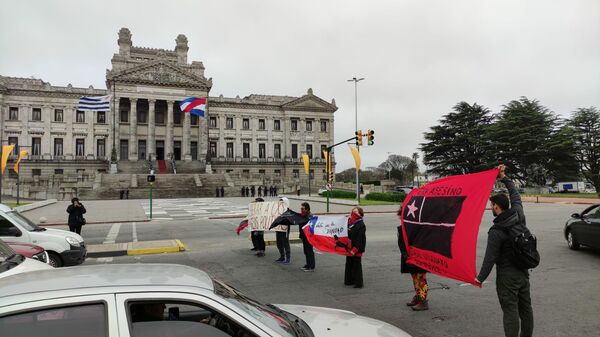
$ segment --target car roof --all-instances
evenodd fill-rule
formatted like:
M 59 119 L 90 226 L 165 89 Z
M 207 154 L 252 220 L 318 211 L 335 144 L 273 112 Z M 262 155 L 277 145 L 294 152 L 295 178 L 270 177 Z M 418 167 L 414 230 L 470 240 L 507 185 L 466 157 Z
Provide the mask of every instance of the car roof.
M 13 210 L 9 207 L 3 204 L 0 204 L 0 212 L 8 212 Z
M 210 291 L 214 290 L 212 280 L 208 274 L 198 269 L 186 266 L 173 264 L 138 264 L 115 264 L 80 266 L 28 272 L 0 279 L 0 288 L 3 296 L 19 295 L 29 293 L 79 289 L 99 287 L 111 287 L 115 291 L 117 287 L 138 286 L 170 286 L 203 288 Z

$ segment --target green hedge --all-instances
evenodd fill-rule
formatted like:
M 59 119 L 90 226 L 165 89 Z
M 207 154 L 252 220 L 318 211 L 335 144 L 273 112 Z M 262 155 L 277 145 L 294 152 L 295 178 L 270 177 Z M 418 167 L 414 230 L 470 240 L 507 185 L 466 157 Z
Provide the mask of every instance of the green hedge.
M 355 199 L 356 197 L 356 193 L 354 192 L 338 190 L 334 190 L 330 191 L 327 191 L 322 194 L 323 197 L 327 197 L 328 193 L 330 198 L 334 198 L 351 199 Z
M 370 193 L 366 195 L 365 199 L 370 200 L 386 201 L 393 202 L 399 202 L 397 203 L 403 202 L 406 196 L 406 194 L 401 194 L 381 193 Z

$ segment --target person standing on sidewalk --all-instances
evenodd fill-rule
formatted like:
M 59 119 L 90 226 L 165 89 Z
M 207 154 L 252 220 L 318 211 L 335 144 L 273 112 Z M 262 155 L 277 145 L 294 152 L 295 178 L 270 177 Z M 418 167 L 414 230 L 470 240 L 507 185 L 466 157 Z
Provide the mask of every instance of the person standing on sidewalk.
M 513 226 L 522 226 L 526 228 L 526 221 L 520 196 L 518 191 L 514 184 L 505 174 L 505 166 L 500 164 L 498 177 L 508 190 L 510 198 L 503 194 L 497 194 L 490 197 L 491 207 L 494 218 L 494 223 L 488 232 L 488 241 L 485 255 L 480 272 L 474 281 L 481 284 L 489 275 L 494 265 L 496 265 L 496 285 L 498 298 L 503 312 L 503 324 L 506 337 L 532 337 L 534 325 L 533 311 L 531 304 L 529 274 L 528 270 L 517 267 L 510 259 L 512 247 L 510 237 L 506 230 Z
M 366 247 L 366 227 L 363 220 L 364 212 L 362 208 L 358 207 L 354 207 L 348 220 L 348 237 L 350 241 L 349 253 L 352 255 L 346 257 L 344 284 L 347 285 L 354 285 L 354 288 L 363 288 L 364 284 L 363 282 L 362 265 L 361 259 Z
M 427 296 L 428 295 L 427 271 L 406 262 L 408 257 L 407 250 L 405 244 L 403 232 L 401 226 L 397 226 L 398 234 L 398 244 L 401 254 L 401 273 L 410 273 L 413 281 L 415 293 L 411 301 L 405 304 L 414 310 L 417 311 L 429 310 Z M 397 213 L 401 218 L 402 214 L 402 205 Z
M 316 264 L 315 260 L 315 256 L 313 247 L 308 240 L 302 228 L 306 223 L 301 223 L 299 227 L 300 238 L 303 244 L 303 249 L 306 259 L 306 263 L 301 269 L 306 272 L 313 272 Z M 310 206 L 308 202 L 303 202 L 301 205 L 301 210 L 300 215 L 308 220 L 312 217 L 310 210 Z
M 69 230 L 78 234 L 81 234 L 81 230 L 83 225 L 85 225 L 85 220 L 83 216 L 86 212 L 85 207 L 80 203 L 78 198 L 73 198 L 71 202 L 66 211 L 69 215 L 68 218 L 68 222 Z
M 297 218 L 301 218 L 299 214 L 289 209 L 289 201 L 287 197 L 283 197 L 279 200 L 286 205 L 286 211 L 274 220 L 269 229 L 272 229 L 278 226 L 282 226 L 285 231 L 276 231 L 276 239 L 277 245 L 280 255 L 278 259 L 273 262 L 277 263 L 281 263 L 288 266 L 291 262 L 291 253 L 289 239 L 290 227 L 295 224 L 299 222 Z

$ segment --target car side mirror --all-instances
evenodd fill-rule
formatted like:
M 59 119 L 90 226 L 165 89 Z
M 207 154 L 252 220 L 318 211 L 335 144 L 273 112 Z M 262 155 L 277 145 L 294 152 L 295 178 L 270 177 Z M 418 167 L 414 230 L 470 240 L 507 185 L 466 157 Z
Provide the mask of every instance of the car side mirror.
M 581 215 L 577 213 L 573 213 L 571 216 L 572 218 L 577 219 L 581 218 Z
M 20 237 L 22 234 L 20 230 L 16 227 L 11 227 L 9 228 L 8 229 L 8 236 Z

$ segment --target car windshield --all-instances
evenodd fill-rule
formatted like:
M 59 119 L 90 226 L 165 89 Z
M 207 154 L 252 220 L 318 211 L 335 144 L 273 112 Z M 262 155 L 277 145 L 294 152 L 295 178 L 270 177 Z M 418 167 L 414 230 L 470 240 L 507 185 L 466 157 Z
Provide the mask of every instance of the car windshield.
M 33 222 L 19 213 L 15 211 L 10 211 L 5 213 L 7 217 L 15 222 L 16 222 L 21 226 L 28 231 L 38 231 L 42 230 L 42 228 L 33 223 Z
M 10 246 L 1 240 L 0 241 L 0 263 L 3 262 L 12 256 L 16 254 L 16 253 Z
M 294 332 L 298 329 L 293 326 L 294 323 L 290 321 L 286 314 L 275 306 L 263 304 L 244 295 L 234 288 L 218 280 L 213 280 L 215 293 L 261 322 L 282 336 L 295 337 L 298 335 Z

